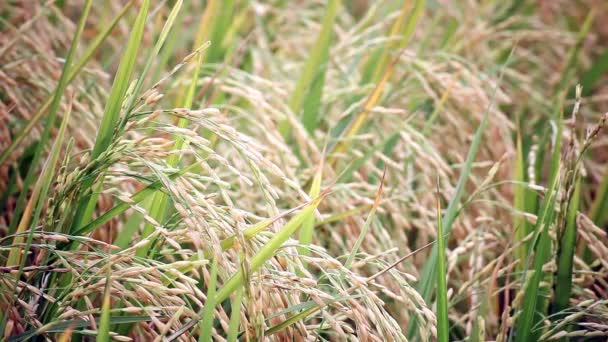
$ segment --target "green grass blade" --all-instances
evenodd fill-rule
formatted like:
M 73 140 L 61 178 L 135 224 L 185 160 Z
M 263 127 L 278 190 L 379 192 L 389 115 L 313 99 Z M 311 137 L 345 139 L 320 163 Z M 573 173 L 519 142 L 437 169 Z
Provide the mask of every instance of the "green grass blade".
M 603 180 L 601 182 L 589 214 L 590 217 L 595 224 L 601 227 L 608 221 L 608 170 L 606 170 Z
M 217 271 L 218 268 L 217 263 L 217 259 L 214 258 L 211 268 L 211 272 L 209 282 L 207 285 L 207 299 L 205 302 L 201 319 L 199 327 L 200 333 L 198 341 L 201 342 L 211 342 L 212 338 L 213 322 L 215 306 L 220 302 L 216 300 L 216 293 Z
M 367 218 L 357 239 L 345 263 L 345 267 L 348 268 L 351 266 L 358 251 L 370 227 L 376 212 L 381 200 L 381 196 L 385 178 L 386 174 L 386 169 L 385 169 L 380 186 L 376 194 L 375 199 Z
M 98 334 L 95 341 L 101 342 L 105 342 L 110 340 L 110 321 L 111 299 L 111 264 L 108 263 L 107 267 L 108 267 L 107 271 L 106 282 L 102 302 L 101 315 L 98 328 Z
M 260 250 L 251 260 L 249 267 L 250 272 L 256 272 L 267 260 L 271 258 L 284 242 L 288 240 L 306 220 L 309 216 L 314 215 L 314 211 L 322 200 L 328 194 L 324 192 L 295 216 L 277 233 Z M 240 270 L 226 282 L 218 292 L 216 296 L 216 302 L 221 303 L 236 290 L 243 285 L 245 277 L 242 270 Z
M 577 64 L 579 61 L 579 55 L 583 46 L 585 39 L 588 35 L 595 17 L 595 11 L 591 10 L 587 15 L 577 35 L 576 43 L 569 52 L 565 66 L 558 84 L 556 85 L 555 94 L 560 94 L 566 89 L 571 81 L 573 76 L 575 73 Z
M 542 268 L 549 259 L 551 246 L 551 238 L 549 234 L 549 229 L 554 220 L 554 209 L 556 202 L 556 192 L 559 177 L 555 177 L 551 185 L 548 190 L 543 204 L 541 213 L 538 218 L 535 230 L 538 234 L 531 248 L 534 248 L 535 253 L 534 257 L 533 272 L 528 282 L 526 282 L 526 276 L 527 272 L 524 272 L 522 283 L 525 284 L 525 293 L 522 308 L 516 324 L 516 331 L 515 340 L 523 342 L 535 340 L 534 336 L 538 336 L 538 332 L 533 332 L 532 329 L 541 318 L 540 314 L 537 310 L 539 302 L 540 291 L 539 286 L 544 274 Z
M 444 236 L 442 223 L 442 219 L 440 198 L 439 189 L 437 191 L 437 238 L 438 259 L 437 268 L 437 336 L 439 342 L 449 342 L 449 337 L 448 305 L 446 278 L 447 274 Z
M 91 159 L 95 159 L 111 145 L 115 127 L 117 126 L 123 101 L 128 88 L 141 42 L 150 3 L 150 0 L 144 0 L 137 17 L 132 27 L 131 34 L 124 53 L 120 62 L 104 112 L 100 126 L 91 155 Z M 73 228 L 79 227 L 90 219 L 97 202 L 98 194 L 91 193 L 83 196 L 80 201 L 74 217 Z M 95 180 L 91 179 L 83 183 L 83 189 L 91 189 Z
M 233 23 L 233 18 L 235 7 L 235 0 L 225 0 L 221 2 L 221 6 L 217 6 L 217 11 L 214 16 L 213 23 L 211 27 L 211 34 L 209 39 L 212 43 L 208 52 L 208 62 L 213 63 L 219 63 L 223 61 L 226 53 L 225 38 L 230 30 L 230 28 Z
M 476 132 L 474 137 L 462 170 L 461 175 L 457 184 L 455 194 L 447 208 L 442 221 L 443 225 L 443 232 L 448 235 L 451 231 L 453 223 L 457 215 L 459 202 L 464 192 L 464 186 L 470 174 L 472 165 L 480 145 L 484 130 L 487 125 L 488 116 L 486 112 Z M 437 264 L 437 247 L 435 246 L 432 251 L 430 258 L 425 264 L 419 289 L 424 298 L 428 301 L 433 290 Z
M 121 126 L 125 125 L 136 102 L 139 100 L 142 87 L 143 87 L 145 76 L 157 57 L 165 43 L 167 38 L 172 30 L 182 6 L 184 0 L 177 0 L 175 3 L 165 22 L 157 40 L 153 48 L 148 55 L 145 63 L 134 86 L 127 103 L 126 107 L 126 115 L 123 117 Z
M 549 259 L 551 251 L 551 237 L 548 231 L 555 220 L 555 208 L 557 201 L 557 193 L 559 185 L 561 169 L 561 139 L 557 138 L 552 154 L 550 176 L 548 186 L 534 230 L 534 234 L 527 255 L 527 259 L 522 276 L 522 283 L 525 287 L 525 292 L 522 309 L 516 323 L 516 341 L 539 340 L 540 330 L 531 330 L 544 319 L 545 305 L 547 293 L 546 289 L 541 289 L 540 284 L 545 275 L 542 268 Z M 556 137 L 561 137 L 563 129 L 563 113 L 561 109 L 556 113 L 557 127 Z M 531 259 L 534 254 L 533 273 L 527 283 L 527 275 Z
M 522 243 L 516 250 L 516 254 L 520 261 L 518 267 L 520 270 L 524 267 L 527 256 L 528 248 L 528 243 L 522 240 L 530 233 L 531 229 L 530 225 L 522 215 L 527 210 L 526 199 L 529 190 L 523 186 L 519 185 L 514 188 L 514 207 L 518 212 L 513 215 L 513 224 L 515 231 L 515 243 Z M 517 151 L 514 180 L 524 183 L 526 180 L 526 164 L 523 151 L 521 132 L 518 132 L 517 137 Z
M 598 58 L 594 60 L 592 65 L 585 71 L 581 77 L 580 83 L 582 87 L 583 92 L 583 96 L 591 95 L 599 81 L 608 73 L 608 49 L 606 49 Z
M 319 114 L 323 96 L 323 89 L 325 82 L 327 66 L 326 64 L 319 67 L 319 69 L 312 82 L 306 100 L 303 105 L 301 121 L 305 129 L 312 135 L 317 128 L 320 122 Z
M 241 304 L 243 296 L 244 291 L 242 287 L 236 291 L 235 299 L 231 303 L 231 312 L 228 332 L 227 337 L 227 342 L 233 342 L 237 341 L 239 330 L 241 314 Z
M 325 68 L 329 60 L 329 48 L 331 41 L 335 19 L 341 4 L 341 0 L 329 0 L 327 4 L 326 10 L 318 37 L 299 78 L 296 83 L 295 87 L 288 104 L 292 112 L 296 115 L 300 115 L 307 94 L 311 93 L 317 95 L 321 94 L 324 81 Z M 317 122 L 317 118 L 318 106 L 310 106 L 302 120 L 305 126 L 310 132 L 315 126 Z M 290 134 L 291 130 L 287 119 L 279 124 L 279 130 L 283 136 L 287 138 Z M 316 76 L 318 83 L 311 89 Z
M 580 202 L 581 180 L 579 176 L 576 181 L 575 189 L 570 203 L 568 209 L 566 224 L 565 230 L 560 240 L 559 250 L 557 264 L 558 265 L 555 286 L 555 298 L 552 309 L 552 313 L 558 313 L 568 308 L 571 295 L 573 270 L 573 260 L 576 247 L 577 228 L 576 219 Z M 555 320 L 565 317 L 559 314 L 555 316 Z
M 300 230 L 299 239 L 300 244 L 307 246 L 312 243 L 314 229 L 315 227 L 315 219 L 314 215 L 310 215 L 305 221 L 302 225 L 302 229 Z M 313 180 L 309 194 L 310 198 L 315 198 L 319 196 L 321 187 L 322 174 L 323 164 L 321 163 Z M 303 255 L 309 255 L 309 250 L 306 248 L 299 248 L 299 253 Z
M 149 7 L 149 0 L 144 0 L 133 26 L 126 48 L 119 65 L 104 112 L 98 134 L 91 155 L 92 159 L 96 158 L 109 147 L 111 143 L 113 132 L 119 117 L 122 104 L 130 82 L 143 34 Z

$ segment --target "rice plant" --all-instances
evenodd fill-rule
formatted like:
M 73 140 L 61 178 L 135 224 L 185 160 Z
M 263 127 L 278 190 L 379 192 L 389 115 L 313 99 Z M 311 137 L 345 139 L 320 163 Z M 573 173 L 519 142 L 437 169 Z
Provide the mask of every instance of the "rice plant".
M 2 340 L 197 341 L 470 341 L 605 340 L 608 336 L 608 203 L 608 164 L 605 127 L 608 109 L 606 93 L 608 5 L 600 1 L 439 1 L 407 0 L 374 1 L 58 0 L 54 1 L 10 1 L 0 4 L 0 335 Z

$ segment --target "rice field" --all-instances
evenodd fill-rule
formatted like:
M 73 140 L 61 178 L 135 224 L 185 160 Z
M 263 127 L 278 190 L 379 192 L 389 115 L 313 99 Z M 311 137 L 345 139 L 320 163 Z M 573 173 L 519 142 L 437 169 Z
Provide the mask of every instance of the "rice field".
M 7 0 L 0 2 L 0 339 L 8 341 L 602 341 L 608 340 L 608 84 L 608 3 L 602 0 L 474 1 L 426 0 L 94 0 Z

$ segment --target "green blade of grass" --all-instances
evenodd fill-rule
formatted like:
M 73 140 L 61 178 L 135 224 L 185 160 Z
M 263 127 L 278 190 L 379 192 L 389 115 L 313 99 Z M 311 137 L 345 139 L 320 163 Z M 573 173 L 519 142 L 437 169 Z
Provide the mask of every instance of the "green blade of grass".
M 565 97 L 565 92 L 575 73 L 581 50 L 585 39 L 588 35 L 595 17 L 595 11 L 592 9 L 587 15 L 577 35 L 576 43 L 570 50 L 563 70 L 561 76 L 554 93 Z
M 535 231 L 535 238 L 531 247 L 535 252 L 533 268 L 533 272 L 528 282 L 526 284 L 526 270 L 524 273 L 522 283 L 525 284 L 525 292 L 522 308 L 516 324 L 516 330 L 515 340 L 523 342 L 538 340 L 533 337 L 538 336 L 538 332 L 532 330 L 538 322 L 542 319 L 541 314 L 537 310 L 539 302 L 540 282 L 544 274 L 542 268 L 549 259 L 551 246 L 551 238 L 549 234 L 549 230 L 550 226 L 554 220 L 554 207 L 556 203 L 556 191 L 559 177 L 555 177 L 547 193 L 543 204 L 541 213 L 537 220 Z M 532 253 L 529 253 L 528 260 L 529 260 Z M 529 269 L 526 266 L 525 270 Z
M 183 4 L 183 0 L 179 0 L 175 2 L 165 22 L 153 49 L 148 56 L 145 64 L 141 72 L 141 75 L 146 75 L 165 43 L 177 19 Z M 139 95 L 143 86 L 144 76 L 138 78 L 134 88 L 126 106 L 127 112 L 122 121 L 121 126 L 124 126 L 128 120 L 129 114 L 135 104 L 135 100 L 139 99 Z M 152 203 L 156 210 L 152 210 L 153 216 L 158 222 L 162 222 L 163 219 L 159 213 L 160 212 L 164 215 L 164 206 L 162 201 L 153 201 Z M 85 211 L 85 217 L 90 217 L 96 205 L 95 201 L 91 201 L 88 208 Z M 145 228 L 152 229 L 150 223 L 146 222 Z M 162 192 L 157 192 L 154 196 L 165 196 Z M 144 255 L 137 254 L 137 256 L 142 256 Z M 134 224 L 138 223 L 136 220 Z
M 573 260 L 576 247 L 576 242 L 577 230 L 576 219 L 580 202 L 581 180 L 579 176 L 576 181 L 575 189 L 570 203 L 568 207 L 566 226 L 565 230 L 560 240 L 559 248 L 559 252 L 557 256 L 557 271 L 555 285 L 555 298 L 552 309 L 552 314 L 558 314 L 554 316 L 554 320 L 562 319 L 564 315 L 559 313 L 565 310 L 569 307 L 572 286 L 573 266 Z
M 561 164 L 561 141 L 563 126 L 563 106 L 567 92 L 567 87 L 575 70 L 582 45 L 591 27 L 595 14 L 592 9 L 587 15 L 578 33 L 576 43 L 569 51 L 565 66 L 555 90 L 557 96 L 554 112 L 554 119 L 557 125 L 556 139 L 552 157 L 549 181 L 550 186 L 541 207 L 541 211 L 534 229 L 534 238 L 529 248 L 526 265 L 522 277 L 522 284 L 526 284 L 523 306 L 516 324 L 515 335 L 516 341 L 522 341 L 538 340 L 542 332 L 539 326 L 545 318 L 547 307 L 548 288 L 540 288 L 541 280 L 548 278 L 542 269 L 551 254 L 551 238 L 549 234 L 549 226 L 555 221 L 555 212 L 554 207 L 557 200 L 553 193 L 557 191 Z M 533 251 L 534 255 L 533 273 L 527 284 L 526 277 Z M 544 154 L 543 148 L 546 144 L 541 144 L 540 155 Z
M 320 66 L 318 71 L 314 78 L 313 82 L 311 84 L 306 100 L 303 105 L 301 120 L 304 127 L 311 136 L 320 124 L 320 119 L 319 115 L 323 96 L 323 90 L 325 82 L 328 59 L 325 65 Z
M 317 123 L 317 114 L 323 87 L 326 67 L 329 60 L 329 48 L 331 41 L 335 19 L 341 4 L 341 0 L 329 0 L 326 9 L 319 34 L 297 82 L 288 104 L 292 112 L 296 115 L 300 115 L 303 106 L 307 106 L 302 118 L 302 122 L 309 132 L 313 131 Z M 288 120 L 285 120 L 279 124 L 279 130 L 285 138 L 289 137 L 291 130 Z M 308 93 L 312 96 L 305 102 L 305 99 Z
M 386 174 L 386 170 L 385 168 L 380 185 L 375 197 L 374 202 L 362 229 L 345 263 L 345 267 L 348 268 L 351 266 L 358 251 L 370 227 L 374 217 L 381 200 L 381 196 L 385 178 Z
M 230 28 L 233 23 L 233 17 L 235 9 L 235 0 L 225 0 L 223 1 L 215 1 L 221 3 L 221 6 L 217 6 L 217 10 L 214 15 L 213 24 L 211 28 L 209 40 L 211 40 L 212 44 L 208 53 L 208 61 L 211 63 L 219 63 L 223 61 L 226 54 L 225 38 L 230 30 Z
M 461 198 L 464 192 L 464 186 L 470 174 L 473 162 L 477 154 L 486 125 L 487 127 L 488 112 L 486 112 L 475 134 L 461 173 L 459 180 L 457 184 L 455 193 L 447 208 L 442 221 L 443 227 L 442 229 L 446 235 L 451 232 L 452 225 L 458 213 L 458 206 Z M 424 299 L 428 301 L 433 290 L 437 264 L 437 247 L 434 247 L 432 251 L 429 259 L 425 264 L 423 271 L 423 275 L 420 281 L 419 289 Z
M 110 340 L 110 321 L 111 299 L 111 265 L 109 262 L 107 266 L 108 267 L 107 271 L 106 280 L 103 297 L 102 304 L 101 313 L 96 340 L 100 342 L 105 342 Z
M 209 282 L 207 285 L 207 295 L 202 314 L 201 319 L 199 326 L 200 333 L 198 341 L 201 342 L 212 342 L 212 337 L 213 321 L 215 306 L 220 302 L 216 300 L 216 293 L 217 271 L 218 268 L 217 263 L 217 259 L 214 258 L 211 268 L 211 272 Z
M 314 215 L 310 215 L 305 221 L 302 225 L 302 228 L 300 229 L 299 240 L 300 244 L 307 246 L 312 242 L 315 225 L 315 219 Z M 323 162 L 319 167 L 313 180 L 309 194 L 310 198 L 316 198 L 320 193 L 322 176 Z M 299 253 L 303 255 L 309 255 L 309 250 L 306 248 L 299 248 Z
M 146 20 L 150 4 L 150 0 L 144 0 L 134 24 L 124 53 L 121 59 L 104 112 L 100 126 L 91 155 L 91 160 L 95 159 L 110 146 L 116 125 L 118 124 L 122 103 L 128 88 L 143 35 Z M 87 222 L 91 216 L 97 202 L 98 194 L 89 193 L 82 196 L 79 202 L 74 218 L 73 227 L 76 228 Z M 90 179 L 82 183 L 83 189 L 89 189 L 93 187 L 94 179 Z
M 136 103 L 140 99 L 140 95 L 144 82 L 145 76 L 150 68 L 154 63 L 157 57 L 171 32 L 182 7 L 183 0 L 177 0 L 173 6 L 172 9 L 167 18 L 152 50 L 149 53 L 136 81 L 135 85 L 130 93 L 126 106 L 126 112 L 123 118 L 120 126 L 123 127 L 129 118 L 131 112 Z M 145 19 L 144 24 L 145 26 Z
M 296 207 L 282 213 L 274 217 L 266 219 L 253 225 L 250 227 L 245 229 L 243 233 L 243 237 L 248 240 L 254 237 L 254 236 L 268 228 L 273 223 L 291 213 L 304 207 L 312 202 Z M 225 251 L 233 247 L 236 239 L 236 234 L 221 241 L 221 248 Z
M 590 211 L 589 216 L 596 225 L 602 227 L 608 220 L 608 170 L 607 170 L 602 181 L 601 181 Z
M 244 291 L 242 287 L 236 291 L 235 299 L 231 303 L 231 312 L 228 332 L 227 337 L 227 342 L 235 342 L 238 338 L 240 322 L 241 314 L 241 304 L 243 296 Z
M 286 241 L 298 230 L 308 217 L 314 215 L 314 211 L 322 200 L 327 194 L 327 192 L 323 192 L 309 204 L 299 213 L 289 220 L 287 224 L 268 241 L 250 261 L 249 269 L 252 273 L 258 270 L 266 261 L 272 257 L 285 241 Z M 216 302 L 221 303 L 236 290 L 243 285 L 245 277 L 243 270 L 240 270 L 226 282 L 218 292 L 216 296 Z
M 518 266 L 520 270 L 524 267 L 528 249 L 528 243 L 522 240 L 531 232 L 531 227 L 527 220 L 522 215 L 522 213 L 526 212 L 527 206 L 526 198 L 530 191 L 525 187 L 520 185 L 515 187 L 514 192 L 514 200 L 513 198 L 514 207 L 518 212 L 513 215 L 513 224 L 515 231 L 515 243 L 520 243 L 520 245 L 515 252 L 521 262 Z M 526 181 L 526 165 L 523 150 L 521 133 L 518 131 L 517 138 L 517 153 L 514 173 L 515 173 L 514 179 L 522 183 Z
M 439 342 L 449 342 L 449 336 L 448 305 L 447 294 L 447 289 L 446 278 L 447 274 L 444 236 L 442 222 L 441 206 L 439 188 L 437 190 L 437 246 L 438 252 L 437 275 L 437 336 Z M 439 179 L 437 179 L 437 187 L 439 187 Z
M 583 96 L 591 95 L 599 81 L 608 73 L 608 48 L 602 54 L 595 59 L 590 67 L 585 71 L 581 77 L 580 81 L 583 91 Z
M 551 238 L 549 230 L 555 219 L 555 208 L 557 201 L 557 193 L 560 179 L 561 167 L 561 140 L 563 128 L 563 112 L 560 108 L 556 114 L 557 128 L 555 143 L 552 155 L 548 188 L 535 224 L 533 238 L 528 249 L 526 264 L 523 270 L 521 283 L 525 286 L 525 292 L 522 309 L 516 323 L 515 335 L 516 341 L 523 341 L 538 340 L 541 331 L 535 328 L 544 318 L 545 306 L 547 291 L 540 288 L 540 284 L 545 275 L 543 267 L 549 259 L 551 251 Z M 533 254 L 534 256 L 533 273 L 527 283 L 527 275 Z

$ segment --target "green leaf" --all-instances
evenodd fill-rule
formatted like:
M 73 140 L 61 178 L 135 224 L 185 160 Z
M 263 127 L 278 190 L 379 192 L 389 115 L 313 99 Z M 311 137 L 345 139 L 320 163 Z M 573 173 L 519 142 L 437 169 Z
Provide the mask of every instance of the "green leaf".
M 528 207 L 527 202 L 528 204 L 527 198 L 529 194 L 529 190 L 524 185 L 516 185 L 514 192 L 514 197 L 513 201 L 514 207 L 518 212 L 513 215 L 513 226 L 515 230 L 515 239 L 514 243 L 518 243 L 521 245 L 516 249 L 516 254 L 520 261 L 518 268 L 520 271 L 524 267 L 529 245 L 524 239 L 531 231 L 531 226 L 522 214 L 525 213 Z M 517 155 L 516 159 L 514 180 L 522 183 L 526 182 L 526 164 L 523 151 L 521 132 L 518 132 L 517 137 Z
M 212 342 L 212 337 L 213 323 L 215 306 L 220 302 L 216 300 L 216 292 L 217 272 L 218 268 L 217 263 L 217 259 L 214 258 L 212 264 L 211 268 L 211 272 L 209 282 L 207 285 L 207 298 L 205 302 L 201 319 L 199 327 L 200 333 L 198 341 L 201 342 Z
M 299 241 L 301 245 L 307 246 L 312 242 L 315 224 L 315 219 L 314 214 L 308 217 L 303 224 L 299 236 Z M 319 167 L 313 180 L 309 194 L 310 198 L 316 198 L 320 193 L 322 176 L 323 162 Z M 309 255 L 309 250 L 306 248 L 299 248 L 299 253 L 303 255 Z
M 558 314 L 570 307 L 569 302 L 571 297 L 573 269 L 573 260 L 576 247 L 577 228 L 576 219 L 580 202 L 581 183 L 581 179 L 579 176 L 576 181 L 575 189 L 570 203 L 568 207 L 566 226 L 559 244 L 559 251 L 557 255 L 557 274 L 556 274 L 554 303 L 551 312 L 558 315 L 553 316 L 555 321 L 564 318 L 565 314 Z
M 329 61 L 329 48 L 333 31 L 334 22 L 341 4 L 341 0 L 329 0 L 327 5 L 320 32 L 313 48 L 296 83 L 294 91 L 289 101 L 289 107 L 295 115 L 299 115 L 306 102 L 305 98 L 308 93 L 312 96 L 308 101 L 312 101 L 301 119 L 310 133 L 316 127 L 318 110 L 323 85 L 326 66 Z M 285 120 L 279 124 L 279 130 L 285 138 L 289 137 L 291 130 L 288 120 Z M 318 82 L 314 84 L 315 76 Z
M 438 252 L 437 275 L 437 334 L 439 342 L 448 342 L 449 340 L 448 300 L 447 297 L 447 286 L 446 281 L 447 273 L 444 235 L 443 231 L 441 209 L 439 188 L 437 191 L 437 248 Z M 436 181 L 439 185 L 439 180 Z
M 114 130 L 118 123 L 122 104 L 128 88 L 142 39 L 150 2 L 149 0 L 144 0 L 142 6 L 132 27 L 131 34 L 124 53 L 121 59 L 103 115 L 101 125 L 99 129 L 91 155 L 91 160 L 95 159 L 110 146 L 114 134 Z M 74 228 L 80 227 L 84 223 L 88 222 L 93 212 L 97 202 L 98 194 L 92 193 L 83 196 L 80 200 L 73 223 Z M 94 179 L 90 179 L 82 183 L 82 189 L 93 188 Z
M 541 213 L 538 217 L 535 229 L 535 239 L 533 240 L 534 256 L 533 272 L 528 282 L 526 282 L 526 276 L 527 272 L 524 272 L 522 283 L 525 284 L 523 306 L 516 325 L 515 340 L 523 342 L 537 340 L 538 332 L 532 330 L 542 317 L 537 311 L 538 304 L 541 300 L 539 286 L 544 274 L 542 268 L 549 259 L 551 246 L 551 238 L 549 234 L 549 229 L 554 220 L 555 214 L 554 209 L 556 202 L 556 192 L 559 177 L 555 177 L 546 194 Z
M 106 280 L 102 303 L 101 314 L 98 329 L 98 333 L 96 341 L 101 342 L 105 342 L 110 340 L 110 321 L 111 299 L 111 281 L 112 283 L 111 274 L 111 265 L 109 262 L 107 266 L 107 271 Z
M 243 296 L 244 291 L 242 287 L 236 291 L 236 295 L 234 299 L 231 303 L 231 312 L 228 332 L 227 337 L 227 342 L 234 342 L 237 340 L 239 333 L 239 329 L 241 314 L 241 304 Z
M 282 245 L 286 241 L 292 236 L 308 217 L 314 215 L 314 211 L 322 200 L 328 194 L 324 192 L 316 198 L 299 213 L 292 218 L 285 226 L 270 239 L 250 261 L 249 268 L 250 273 L 256 272 L 267 260 L 271 258 Z M 222 287 L 218 292 L 216 296 L 216 302 L 221 303 L 236 290 L 243 285 L 245 277 L 243 270 L 239 270 L 236 274 L 231 277 Z
M 376 194 L 375 199 L 367 218 L 361 231 L 345 263 L 345 267 L 348 268 L 351 266 L 358 251 L 370 227 L 376 212 L 381 200 L 381 195 L 383 187 L 386 174 L 386 168 L 385 170 L 379 188 Z
M 605 49 L 603 53 L 593 61 L 592 65 L 585 71 L 581 77 L 580 83 L 582 87 L 583 92 L 583 96 L 591 95 L 599 81 L 608 73 L 608 49 Z

